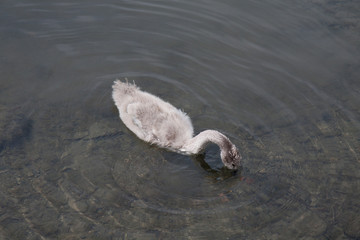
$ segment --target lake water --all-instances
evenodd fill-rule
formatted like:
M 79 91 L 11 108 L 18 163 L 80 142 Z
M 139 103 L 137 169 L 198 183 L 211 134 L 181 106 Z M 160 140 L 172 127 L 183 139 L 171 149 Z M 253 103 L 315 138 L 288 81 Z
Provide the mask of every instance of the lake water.
M 2 0 L 0 7 L 0 239 L 360 239 L 360 3 L 356 1 L 308 0 L 220 1 L 207 0 L 193 1 L 93 1 L 18 1 Z M 140 140 L 123 125 L 111 97 L 111 85 L 116 78 L 134 80 L 142 89 L 162 98 L 188 113 L 192 120 L 196 133 L 206 129 L 216 129 L 226 134 L 243 154 L 243 168 L 234 175 L 223 169 L 218 147 L 212 145 L 207 148 L 205 156 L 195 157 L 184 156 L 151 146 Z

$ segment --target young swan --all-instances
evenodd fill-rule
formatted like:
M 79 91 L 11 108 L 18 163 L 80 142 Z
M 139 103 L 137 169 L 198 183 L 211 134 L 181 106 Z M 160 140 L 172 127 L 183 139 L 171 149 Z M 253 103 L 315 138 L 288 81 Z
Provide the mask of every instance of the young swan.
M 120 117 L 124 124 L 141 139 L 157 146 L 188 155 L 201 153 L 209 142 L 217 144 L 222 152 L 220 153 L 222 161 L 227 168 L 235 170 L 240 166 L 241 157 L 236 147 L 226 136 L 219 132 L 214 130 L 206 130 L 193 137 L 193 127 L 190 119 L 185 113 L 159 98 L 146 92 L 142 91 L 134 84 L 126 83 L 116 80 L 113 85 L 112 97 L 119 111 Z

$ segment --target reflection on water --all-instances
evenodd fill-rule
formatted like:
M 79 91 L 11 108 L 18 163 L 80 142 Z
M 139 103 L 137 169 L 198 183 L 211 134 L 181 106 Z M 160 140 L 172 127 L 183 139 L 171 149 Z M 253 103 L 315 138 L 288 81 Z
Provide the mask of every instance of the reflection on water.
M 334 3 L 330 1 L 236 1 L 221 3 L 214 1 L 153 3 L 140 1 L 108 1 L 100 3 L 90 0 L 82 3 L 37 1 L 32 3 L 6 1 L 0 4 L 0 74 L 0 239 L 80 239 L 110 238 L 119 239 L 299 239 L 327 239 L 360 238 L 360 216 L 358 200 L 360 191 L 359 57 L 359 4 L 353 1 Z M 142 89 L 161 97 L 189 114 L 197 132 L 207 129 L 216 129 L 226 134 L 239 148 L 243 156 L 243 168 L 234 174 L 223 169 L 217 146 L 209 146 L 205 155 L 188 157 L 150 146 L 138 139 L 122 124 L 111 98 L 111 87 L 113 79 L 125 77 L 135 80 Z

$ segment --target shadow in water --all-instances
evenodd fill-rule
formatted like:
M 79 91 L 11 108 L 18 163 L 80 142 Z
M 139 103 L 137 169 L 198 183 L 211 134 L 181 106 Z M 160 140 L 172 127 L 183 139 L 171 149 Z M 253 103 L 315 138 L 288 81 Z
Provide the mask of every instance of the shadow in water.
M 205 153 L 201 154 L 199 154 L 192 157 L 196 165 L 200 166 L 203 169 L 209 174 L 209 177 L 215 180 L 225 180 L 237 175 L 240 175 L 241 177 L 242 166 L 237 170 L 231 170 L 223 166 L 220 168 L 212 168 L 205 160 Z

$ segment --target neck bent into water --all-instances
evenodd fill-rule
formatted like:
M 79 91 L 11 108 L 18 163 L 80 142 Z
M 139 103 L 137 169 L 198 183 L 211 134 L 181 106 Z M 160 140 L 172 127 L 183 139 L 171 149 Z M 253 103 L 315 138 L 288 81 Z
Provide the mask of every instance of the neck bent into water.
M 223 151 L 231 148 L 232 144 L 228 138 L 226 136 L 219 132 L 215 130 L 205 130 L 186 142 L 186 143 L 181 150 L 190 154 L 196 154 L 201 153 L 210 142 L 218 145 L 221 151 Z

